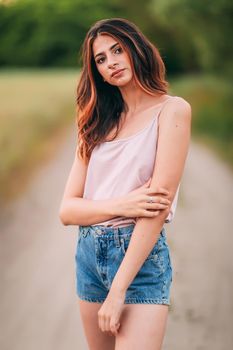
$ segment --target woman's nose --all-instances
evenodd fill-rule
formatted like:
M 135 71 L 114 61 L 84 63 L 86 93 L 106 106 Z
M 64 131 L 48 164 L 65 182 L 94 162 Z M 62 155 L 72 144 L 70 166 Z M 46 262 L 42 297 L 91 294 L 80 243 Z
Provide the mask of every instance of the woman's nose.
M 117 67 L 118 63 L 112 60 L 108 60 L 108 68 L 112 68 Z

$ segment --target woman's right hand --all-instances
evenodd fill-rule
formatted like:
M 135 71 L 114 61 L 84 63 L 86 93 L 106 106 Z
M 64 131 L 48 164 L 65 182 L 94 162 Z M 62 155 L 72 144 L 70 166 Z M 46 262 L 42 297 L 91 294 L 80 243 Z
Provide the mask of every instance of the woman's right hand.
M 145 184 L 130 192 L 119 199 L 120 201 L 118 209 L 120 209 L 120 215 L 127 217 L 154 217 L 158 215 L 161 210 L 169 209 L 168 208 L 170 201 L 165 197 L 169 195 L 169 193 L 166 189 L 160 188 L 155 191 L 150 188 L 149 187 L 151 181 L 151 177 Z M 152 197 L 154 202 L 148 202 L 150 198 L 148 197 Z

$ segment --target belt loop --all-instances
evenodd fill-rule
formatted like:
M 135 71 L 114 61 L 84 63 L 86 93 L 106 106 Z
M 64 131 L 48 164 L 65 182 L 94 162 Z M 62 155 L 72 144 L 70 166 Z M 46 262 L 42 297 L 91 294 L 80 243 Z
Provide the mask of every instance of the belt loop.
M 84 237 L 86 237 L 89 231 L 89 227 L 87 226 L 79 226 L 79 230 L 81 235 Z
M 117 228 L 113 228 L 114 232 L 114 241 L 116 245 L 117 249 L 118 248 L 122 245 L 120 244 L 119 229 L 120 231 L 119 227 L 115 227 Z
M 83 226 L 79 225 L 79 236 L 82 236 L 83 234 Z
M 87 234 L 87 230 L 88 231 L 86 227 L 85 227 L 83 231 L 83 235 L 85 238 Z

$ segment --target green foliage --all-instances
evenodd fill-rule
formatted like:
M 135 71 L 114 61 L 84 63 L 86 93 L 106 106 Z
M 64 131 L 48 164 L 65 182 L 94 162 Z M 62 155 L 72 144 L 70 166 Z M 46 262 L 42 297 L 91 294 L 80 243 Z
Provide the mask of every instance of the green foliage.
M 0 165 L 0 205 L 6 201 L 9 195 L 12 195 L 22 187 L 22 182 L 26 181 L 33 168 L 43 159 L 47 157 L 54 146 L 56 135 L 58 135 L 57 144 L 61 143 L 61 135 L 72 122 L 75 127 L 75 91 L 79 72 L 72 70 L 61 70 L 49 69 L 37 70 L 12 69 L 0 71 L 0 93 L 1 97 L 0 120 L 0 156 L 1 160 Z
M 106 0 L 61 0 L 57 1 L 51 0 L 42 0 L 38 1 L 30 0 L 22 0 L 9 6 L 0 5 L 0 39 L 1 43 L 0 52 L 0 65 L 25 66 L 75 66 L 78 62 L 78 53 L 87 30 L 95 21 L 104 17 L 112 17 L 115 9 L 114 6 L 106 6 Z
M 176 95 L 183 96 L 191 104 L 193 117 L 192 120 L 192 134 L 210 145 L 214 148 L 233 166 L 233 115 L 232 111 L 233 91 L 231 82 L 222 77 L 209 75 L 197 76 L 185 76 L 170 80 L 172 88 Z
M 211 72 L 218 71 L 227 74 L 233 74 L 232 63 L 232 52 L 231 37 L 232 27 L 231 22 L 233 6 L 233 2 L 229 0 L 204 0 L 154 0 L 151 6 L 151 10 L 157 15 L 160 16 L 161 22 L 166 26 L 173 29 L 175 31 L 183 32 L 183 47 L 190 44 L 185 40 L 188 39 L 192 42 L 196 50 L 200 66 L 203 70 Z M 180 38 L 182 41 L 182 36 Z

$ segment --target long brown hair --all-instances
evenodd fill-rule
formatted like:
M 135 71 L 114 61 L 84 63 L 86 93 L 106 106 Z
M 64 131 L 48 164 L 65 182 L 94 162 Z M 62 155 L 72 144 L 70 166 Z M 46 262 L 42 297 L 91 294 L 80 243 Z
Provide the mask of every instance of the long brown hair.
M 88 162 L 93 148 L 104 140 L 113 127 L 117 127 L 115 138 L 119 129 L 120 115 L 126 108 L 122 96 L 118 87 L 103 81 L 102 77 L 97 69 L 92 50 L 93 43 L 98 34 L 106 34 L 112 36 L 121 44 L 128 54 L 130 59 L 134 78 L 137 84 L 146 92 L 152 95 L 156 93 L 163 94 L 167 93 L 168 83 L 165 79 L 165 66 L 158 50 L 142 33 L 136 25 L 125 19 L 119 18 L 112 18 L 98 21 L 89 29 L 84 40 L 82 48 L 82 66 L 81 74 L 77 89 L 77 118 L 78 140 L 78 148 L 79 156 L 86 162 Z

